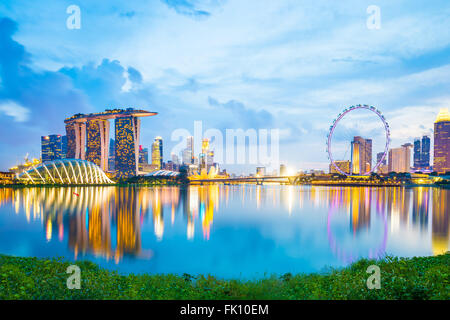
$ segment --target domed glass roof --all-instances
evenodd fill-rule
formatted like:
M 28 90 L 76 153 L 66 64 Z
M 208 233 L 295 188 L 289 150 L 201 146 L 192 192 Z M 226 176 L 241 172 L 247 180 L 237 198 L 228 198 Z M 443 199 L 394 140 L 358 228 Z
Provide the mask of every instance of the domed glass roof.
M 26 171 L 19 176 L 19 179 L 30 181 L 35 184 L 103 184 L 113 183 L 99 167 L 93 163 L 85 160 L 77 159 L 60 159 L 62 160 L 47 161 Z

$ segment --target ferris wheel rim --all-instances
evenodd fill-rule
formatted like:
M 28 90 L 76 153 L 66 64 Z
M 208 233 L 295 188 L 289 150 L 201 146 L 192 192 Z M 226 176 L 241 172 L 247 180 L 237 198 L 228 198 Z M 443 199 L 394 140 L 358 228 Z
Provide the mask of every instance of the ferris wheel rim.
M 334 123 L 330 126 L 330 130 L 327 136 L 327 151 L 329 159 L 334 168 L 343 175 L 350 176 L 352 175 L 352 172 L 348 173 L 345 172 L 338 167 L 335 162 L 331 151 L 332 139 L 334 131 L 337 125 L 342 118 L 349 113 L 355 110 L 361 109 L 365 109 L 370 111 L 376 114 L 382 122 L 385 128 L 386 140 L 385 148 L 383 154 L 381 158 L 373 168 L 369 171 L 360 175 L 368 175 L 374 172 L 380 166 L 382 162 L 386 159 L 389 148 L 390 142 L 390 130 L 389 125 L 386 120 L 383 114 L 378 109 L 373 106 L 359 104 L 359 105 L 349 107 L 343 110 L 333 122 Z

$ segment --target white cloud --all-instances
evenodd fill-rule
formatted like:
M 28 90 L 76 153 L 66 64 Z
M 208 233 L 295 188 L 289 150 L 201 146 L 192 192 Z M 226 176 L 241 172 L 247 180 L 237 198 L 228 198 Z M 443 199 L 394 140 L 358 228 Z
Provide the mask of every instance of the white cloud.
M 6 101 L 4 102 L 0 102 L 0 113 L 3 113 L 8 116 L 13 117 L 15 122 L 24 122 L 28 120 L 29 116 L 30 110 L 12 101 Z

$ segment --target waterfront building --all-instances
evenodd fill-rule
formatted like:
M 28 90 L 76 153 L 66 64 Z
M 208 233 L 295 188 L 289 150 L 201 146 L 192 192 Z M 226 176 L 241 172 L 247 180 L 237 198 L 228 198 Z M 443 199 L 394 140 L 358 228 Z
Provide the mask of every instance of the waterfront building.
M 450 114 L 448 109 L 441 109 L 438 115 L 434 125 L 434 157 L 433 170 L 439 173 L 443 173 L 450 172 Z
M 153 144 L 152 145 L 152 164 L 158 169 L 163 169 L 163 142 L 162 137 L 157 136 L 154 140 Z
M 214 167 L 214 151 L 210 150 L 207 154 L 206 159 L 206 163 L 208 171 L 213 165 Z
M 378 153 L 377 154 L 377 163 L 379 163 L 383 157 L 384 153 L 385 152 L 380 152 Z M 384 158 L 381 164 L 385 165 L 387 164 L 387 160 L 388 159 Z
M 148 154 L 148 148 L 143 148 L 141 144 L 139 147 L 139 164 L 148 164 L 149 159 Z
M 279 175 L 282 176 L 286 176 L 287 174 L 287 169 L 285 165 L 284 164 L 280 164 L 280 168 L 279 171 L 280 171 Z
M 408 143 L 403 145 L 399 148 L 394 148 L 389 150 L 389 154 L 388 171 L 391 172 L 406 172 L 406 173 L 410 172 L 411 154 L 410 148 L 412 147 L 412 144 Z
M 352 162 L 348 160 L 344 161 L 340 161 L 338 160 L 333 162 L 337 165 L 337 167 L 345 173 L 350 174 L 351 163 Z M 329 173 L 332 174 L 340 173 L 335 167 L 332 163 L 329 166 Z
M 86 122 L 86 133 L 87 137 L 86 144 L 86 160 L 94 163 L 98 166 L 104 171 L 107 171 L 109 166 L 108 167 L 109 144 L 110 140 L 109 137 L 110 125 L 108 120 L 102 119 L 91 119 Z
M 106 184 L 113 183 L 99 167 L 93 163 L 85 160 L 73 159 L 63 159 L 61 160 L 44 162 L 37 166 L 25 171 L 19 175 L 19 180 L 27 181 L 33 184 Z
M 175 165 L 179 165 L 179 158 L 175 153 L 171 153 L 171 157 L 172 161 Z
M 108 171 L 113 172 L 115 172 L 115 141 L 114 139 L 110 139 L 109 147 L 108 166 Z
M 115 170 L 117 178 L 127 178 L 136 175 L 138 171 L 139 141 L 140 123 L 140 119 L 136 117 L 131 116 L 127 117 L 120 117 L 115 120 Z
M 431 145 L 430 137 L 425 135 L 425 136 L 422 137 L 421 156 L 421 168 L 425 169 L 429 169 L 430 167 L 430 143 Z
M 351 144 L 351 166 L 353 174 L 363 174 L 367 173 L 371 171 L 372 161 L 372 139 L 365 139 L 359 136 L 355 136 Z
M 205 153 L 201 153 L 200 155 L 199 153 L 198 163 L 199 161 L 199 166 L 200 170 L 202 169 L 206 169 L 206 155 Z
M 256 170 L 256 176 L 260 176 L 261 177 L 266 175 L 266 168 L 264 167 L 257 167 Z
M 419 170 L 429 170 L 430 168 L 430 138 L 427 136 L 423 136 L 422 139 L 418 138 L 414 140 L 414 169 Z
M 41 156 L 42 162 L 49 161 L 57 160 L 62 158 L 62 136 L 60 135 L 50 135 L 46 136 L 42 136 L 41 139 Z
M 105 110 L 104 112 L 87 114 L 77 114 L 69 118 L 65 119 L 67 138 L 67 153 L 66 158 L 87 160 L 88 159 L 97 164 L 104 170 L 111 170 L 113 166 L 116 176 L 120 178 L 124 178 L 136 175 L 138 170 L 139 150 L 140 124 L 140 117 L 152 116 L 158 113 L 128 108 L 126 109 L 119 109 Z M 109 119 L 115 119 L 114 163 L 114 166 L 111 165 L 112 160 L 110 156 Z
M 67 137 L 68 136 L 64 135 L 62 136 L 61 137 L 61 158 L 66 158 L 67 152 Z
M 413 155 L 414 167 L 415 169 L 419 169 L 420 168 L 422 163 L 421 156 L 421 142 L 420 138 L 418 138 L 414 140 L 414 157 Z
M 193 136 L 189 136 L 188 138 L 187 136 L 187 147 L 188 153 L 190 156 L 190 161 L 188 162 L 185 163 L 187 164 L 192 164 L 194 163 L 193 159 L 194 155 L 194 140 Z M 188 160 L 187 158 L 186 160 Z
M 69 158 L 80 159 L 85 160 L 85 152 L 86 130 L 86 125 L 85 121 L 80 122 L 76 121 L 71 121 L 66 124 L 67 148 L 67 152 L 66 157 Z

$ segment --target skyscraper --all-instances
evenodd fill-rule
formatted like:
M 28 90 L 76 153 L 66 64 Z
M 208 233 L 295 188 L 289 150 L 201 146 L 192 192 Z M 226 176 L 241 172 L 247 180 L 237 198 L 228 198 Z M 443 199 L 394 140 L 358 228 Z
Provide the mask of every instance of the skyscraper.
M 152 165 L 153 165 L 158 169 L 162 169 L 163 167 L 163 141 L 161 137 L 156 137 L 152 145 Z
M 403 145 L 399 148 L 394 148 L 389 150 L 389 154 L 388 171 L 391 172 L 399 172 L 406 173 L 410 172 L 411 153 L 410 149 L 412 146 L 412 144 L 408 143 Z
M 441 109 L 438 115 L 434 125 L 434 159 L 433 170 L 439 173 L 444 173 L 450 171 L 450 114 L 448 109 Z
M 426 169 L 424 170 L 430 169 L 430 138 L 426 135 L 421 138 L 423 139 L 418 138 L 414 140 L 414 168 L 417 169 Z
M 418 138 L 414 140 L 414 167 L 415 169 L 419 169 L 422 165 L 421 152 L 421 140 Z
M 138 117 L 130 116 L 125 117 L 120 117 L 115 119 L 115 168 L 116 176 L 120 178 L 125 178 L 136 175 L 138 171 L 139 142 L 140 134 L 140 120 Z
M 142 164 L 148 164 L 148 148 L 144 148 L 141 146 L 143 145 L 139 146 L 139 163 Z
M 62 158 L 66 158 L 67 152 L 67 136 L 65 135 L 61 137 L 61 156 Z
M 108 160 L 109 164 L 108 167 L 110 172 L 114 172 L 115 170 L 115 141 L 114 139 L 110 139 L 109 148 L 109 153 Z
M 51 135 L 47 136 L 42 136 L 41 139 L 41 154 L 42 162 L 49 161 L 57 160 L 62 158 L 62 136 L 60 135 Z
M 384 154 L 384 152 L 379 152 L 381 153 L 377 153 L 377 163 L 380 162 Z M 385 165 L 387 164 L 387 160 L 386 158 L 382 161 L 381 165 Z
M 85 153 L 86 131 L 86 122 L 71 121 L 66 124 L 67 147 L 67 151 L 66 158 L 70 158 L 79 159 L 85 160 Z
M 351 163 L 352 161 L 352 174 L 364 174 L 370 172 L 372 167 L 372 139 L 365 139 L 359 136 L 355 136 L 351 143 L 352 149 L 351 154 L 352 158 Z
M 193 150 L 194 144 L 193 138 L 192 136 L 188 136 L 186 142 L 187 142 L 187 146 L 182 152 L 182 160 L 183 164 L 189 165 L 194 163 L 194 159 L 193 161 L 194 155 L 194 148 Z
M 87 141 L 86 142 L 86 160 L 90 161 L 99 166 L 103 171 L 107 171 L 109 166 L 108 165 L 109 143 L 110 142 L 109 135 L 110 125 L 108 120 L 98 119 L 91 119 L 87 121 L 86 126 Z
M 421 167 L 427 169 L 430 167 L 430 139 L 428 136 L 424 136 L 422 137 L 421 156 Z

